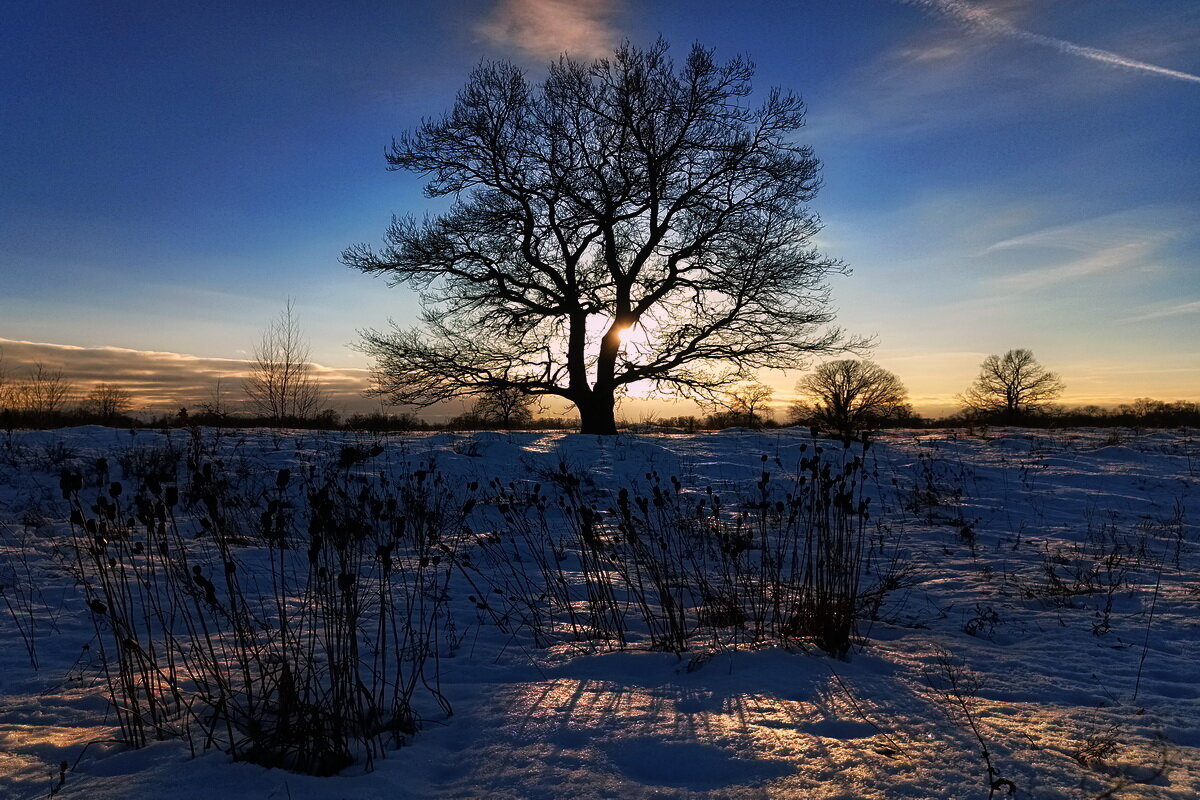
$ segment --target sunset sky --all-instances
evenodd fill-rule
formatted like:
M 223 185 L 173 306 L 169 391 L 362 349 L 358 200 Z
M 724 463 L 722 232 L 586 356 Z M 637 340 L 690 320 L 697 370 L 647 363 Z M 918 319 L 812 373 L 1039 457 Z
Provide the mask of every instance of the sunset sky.
M 36 361 L 61 368 L 81 385 L 103 379 L 133 388 L 142 406 L 173 408 L 203 398 L 218 377 L 237 374 L 261 331 L 292 297 L 337 409 L 373 408 L 357 396 L 368 362 L 352 346 L 358 329 L 414 320 L 416 296 L 342 267 L 337 256 L 350 243 L 378 242 L 392 215 L 431 209 L 417 176 L 385 171 L 383 152 L 392 137 L 446 108 L 480 58 L 516 60 L 537 79 L 556 52 L 600 56 L 622 37 L 646 45 L 662 34 L 681 56 L 693 41 L 716 48 L 718 59 L 746 53 L 758 64 L 757 87 L 795 89 L 809 105 L 805 140 L 823 161 L 824 187 L 811 206 L 824 219 L 821 247 L 853 269 L 832 284 L 841 327 L 878 338 L 875 359 L 905 380 L 919 412 L 945 413 L 988 353 L 1028 347 L 1068 384 L 1064 402 L 1113 404 L 1137 397 L 1200 400 L 1200 2 L 1065 0 L 770 2 L 501 0 L 369 3 L 46 3 L 7 3 L 0 36 L 0 352 L 10 373 Z M 785 403 L 798 373 L 764 375 Z

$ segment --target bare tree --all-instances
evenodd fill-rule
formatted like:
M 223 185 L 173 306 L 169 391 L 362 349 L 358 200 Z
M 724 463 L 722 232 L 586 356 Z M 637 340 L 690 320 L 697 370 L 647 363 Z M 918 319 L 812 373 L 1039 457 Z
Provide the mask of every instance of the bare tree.
M 533 419 L 533 399 L 516 387 L 501 387 L 488 392 L 480 397 L 473 406 L 471 414 L 482 420 L 499 426 L 506 430 L 529 424 Z
M 842 434 L 850 434 L 873 427 L 884 421 L 906 418 L 912 415 L 907 390 L 897 375 L 873 362 L 863 360 L 846 359 L 824 363 L 797 382 L 796 390 L 801 397 L 790 409 L 792 422 L 814 422 L 832 429 Z
M 50 370 L 40 361 L 32 366 L 24 379 L 14 382 L 9 389 L 9 401 L 13 409 L 42 414 L 50 414 L 62 410 L 74 390 L 73 385 L 60 370 Z
M 13 404 L 12 391 L 12 384 L 4 360 L 3 351 L 0 351 L 0 412 L 11 408 Z
M 208 398 L 199 404 L 198 408 L 201 414 L 210 417 L 220 420 L 228 418 L 230 414 L 230 409 L 223 390 L 223 379 L 218 377 L 210 390 Z
M 958 398 L 968 412 L 989 416 L 995 416 L 1006 421 L 1013 421 L 1029 414 L 1043 410 L 1047 404 L 1060 396 L 1065 386 L 1057 374 L 1049 371 L 1036 360 L 1029 349 L 1013 349 L 1001 356 L 990 355 L 982 362 L 979 376 L 973 384 Z
M 738 384 L 724 392 L 720 405 L 724 407 L 738 424 L 748 427 L 758 427 L 763 419 L 763 412 L 774 395 L 774 389 L 760 382 L 755 381 Z
M 587 64 L 562 57 L 535 86 L 511 63 L 488 63 L 476 68 L 450 112 L 395 140 L 387 156 L 390 168 L 428 175 L 427 196 L 454 196 L 450 210 L 423 221 L 395 218 L 380 252 L 359 244 L 342 253 L 346 265 L 422 291 L 424 327 L 364 332 L 360 347 L 373 358 L 381 389 L 396 402 L 423 406 L 462 395 L 510 387 L 530 395 L 561 395 L 577 407 L 584 433 L 615 434 L 615 402 L 630 384 L 642 382 L 656 392 L 708 399 L 761 368 L 797 368 L 811 355 L 839 351 L 843 337 L 825 326 L 832 320 L 825 279 L 844 267 L 815 250 L 819 219 L 805 207 L 819 187 L 819 160 L 793 137 L 803 125 L 804 104 L 792 93 L 772 89 L 759 106 L 748 105 L 754 66 L 740 57 L 719 65 L 710 51 L 696 45 L 677 67 L 662 40 L 646 50 L 624 44 L 612 57 Z
M 93 387 L 83 401 L 82 406 L 84 410 L 101 418 L 107 420 L 115 418 L 131 409 L 133 404 L 132 397 L 129 392 L 114 384 L 108 383 L 100 383 Z
M 245 380 L 244 391 L 253 411 L 277 424 L 287 421 L 311 418 L 319 411 L 323 398 L 319 383 L 313 373 L 308 342 L 302 334 L 294 309 L 294 301 L 289 299 L 279 316 L 264 332 L 261 341 L 254 351 L 250 377 Z

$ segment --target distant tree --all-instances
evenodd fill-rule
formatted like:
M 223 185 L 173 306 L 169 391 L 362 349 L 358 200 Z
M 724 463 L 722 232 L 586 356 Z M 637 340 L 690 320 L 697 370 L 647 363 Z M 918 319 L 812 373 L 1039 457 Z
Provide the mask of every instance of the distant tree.
M 1119 405 L 1113 414 L 1129 422 L 1142 425 L 1171 426 L 1194 426 L 1200 423 L 1200 404 L 1188 401 L 1179 401 L 1171 402 L 1155 400 L 1150 398 L 1137 398 L 1131 403 Z
M 808 422 L 824 426 L 842 434 L 850 434 L 874 427 L 886 421 L 912 417 L 907 390 L 897 375 L 871 361 L 846 359 L 824 363 L 797 382 L 796 390 L 801 397 L 790 409 L 791 421 L 799 423 Z
M 373 358 L 382 391 L 397 403 L 424 406 L 463 395 L 510 388 L 534 396 L 558 395 L 576 405 L 584 433 L 615 434 L 615 401 L 632 384 L 640 382 L 659 392 L 708 399 L 762 368 L 796 368 L 811 355 L 841 350 L 842 336 L 824 326 L 832 320 L 824 279 L 844 267 L 819 253 L 814 243 L 821 222 L 807 207 L 819 188 L 819 161 L 794 136 L 804 123 L 804 105 L 797 95 L 772 89 L 758 106 L 748 103 L 754 66 L 742 57 L 718 64 L 710 51 L 696 45 L 678 66 L 662 41 L 644 50 L 623 44 L 612 57 L 585 64 L 565 57 L 551 65 L 546 80 L 533 85 L 516 65 L 486 62 L 474 71 L 450 112 L 395 140 L 386 158 L 391 168 L 428 176 L 427 196 L 454 198 L 448 209 L 424 221 L 395 218 L 380 252 L 359 244 L 342 253 L 345 265 L 422 291 L 424 327 L 364 332 L 361 348 Z
M 412 413 L 388 414 L 379 412 L 353 414 L 346 420 L 346 426 L 352 430 L 360 430 L 376 432 L 396 431 L 427 430 L 431 427 Z
M 693 433 L 700 429 L 702 425 L 702 420 L 693 415 L 680 415 L 672 417 L 665 417 L 660 419 L 654 420 L 654 427 L 671 428 L 676 428 L 688 433 Z
M 13 406 L 12 391 L 12 386 L 4 359 L 3 352 L 0 350 L 0 411 L 4 411 L 9 409 Z
M 200 415 L 209 421 L 218 422 L 226 420 L 230 415 L 230 409 L 223 390 L 223 379 L 218 377 L 210 390 L 208 398 L 204 401 L 198 404 L 198 410 Z
M 533 398 L 516 387 L 501 387 L 489 391 L 477 400 L 470 413 L 484 422 L 508 430 L 526 426 L 533 421 Z
M 313 417 L 320 411 L 323 398 L 320 386 L 311 366 L 309 345 L 302 333 L 294 311 L 294 301 L 289 299 L 279 317 L 269 325 L 254 351 L 250 376 L 244 384 L 244 391 L 253 412 L 278 424 L 291 420 L 301 420 Z
M 25 379 L 14 382 L 9 389 L 10 402 L 12 408 L 37 414 L 52 414 L 62 410 L 74 391 L 73 385 L 60 370 L 50 370 L 39 362 L 32 365 Z
M 958 397 L 967 412 L 981 416 L 995 417 L 1003 421 L 1016 421 L 1027 415 L 1041 411 L 1051 402 L 1060 396 L 1065 387 L 1059 376 L 1042 366 L 1029 349 L 1013 349 L 1001 356 L 991 354 L 982 362 L 979 375 L 974 384 Z
M 312 426 L 321 430 L 335 430 L 342 427 L 342 422 L 340 413 L 333 408 L 325 407 L 318 411 L 311 419 Z
M 82 410 L 106 420 L 111 420 L 123 414 L 132 408 L 132 397 L 129 392 L 114 384 L 106 383 L 100 383 L 93 387 L 82 403 Z
M 747 427 L 760 427 L 764 420 L 764 413 L 770 400 L 774 395 L 774 389 L 760 382 L 754 381 L 739 384 L 725 391 L 720 397 L 719 406 L 725 410 L 709 416 L 708 421 L 715 427 L 725 427 L 729 425 L 735 425 Z

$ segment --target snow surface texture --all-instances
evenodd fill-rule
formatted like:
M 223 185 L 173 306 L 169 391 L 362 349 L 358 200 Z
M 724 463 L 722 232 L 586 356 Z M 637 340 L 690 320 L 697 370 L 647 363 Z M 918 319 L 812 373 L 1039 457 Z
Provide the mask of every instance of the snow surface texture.
M 91 427 L 52 432 L 16 432 L 0 442 L 0 576 L 6 603 L 0 610 L 0 798 L 87 798 L 640 798 L 644 797 L 987 798 L 987 770 L 973 724 L 1000 774 L 1026 798 L 1195 798 L 1200 796 L 1200 581 L 1198 543 L 1200 444 L 1187 432 L 993 430 L 986 433 L 899 431 L 882 434 L 870 452 L 876 498 L 870 536 L 906 568 L 845 662 L 806 648 L 707 651 L 682 655 L 634 651 L 588 653 L 575 646 L 537 650 L 522 636 L 501 632 L 455 589 L 451 601 L 458 638 L 441 653 L 441 688 L 455 710 L 449 718 L 426 712 L 424 730 L 366 771 L 354 765 L 335 778 L 315 778 L 232 761 L 219 751 L 189 758 L 186 745 L 170 740 L 132 751 L 112 742 L 113 724 L 95 661 L 93 624 L 55 549 L 68 538 L 68 510 L 59 490 L 59 470 L 108 457 L 119 480 L 118 455 L 187 443 L 187 431 L 123 431 Z M 565 465 L 587 477 L 584 490 L 600 494 L 639 483 L 649 471 L 678 476 L 687 492 L 713 486 L 728 497 L 749 496 L 767 457 L 775 470 L 796 469 L 809 433 L 732 431 L 698 435 L 446 434 L 384 438 L 315 432 L 204 431 L 207 443 L 246 475 L 302 470 L 345 446 L 383 444 L 391 464 L 429 462 L 458 481 L 534 483 Z

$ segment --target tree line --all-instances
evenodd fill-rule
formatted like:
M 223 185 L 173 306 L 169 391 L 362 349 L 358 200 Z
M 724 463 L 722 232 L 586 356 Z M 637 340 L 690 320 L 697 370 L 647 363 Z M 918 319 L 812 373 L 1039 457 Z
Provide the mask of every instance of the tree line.
M 511 386 L 480 394 L 466 411 L 438 425 L 409 412 L 356 413 L 343 417 L 325 406 L 323 391 L 308 359 L 308 347 L 290 301 L 255 348 L 250 374 L 240 386 L 245 402 L 239 410 L 227 399 L 219 381 L 207 400 L 148 421 L 133 416 L 134 395 L 115 383 L 98 383 L 80 397 L 66 374 L 37 363 L 22 374 L 10 374 L 0 359 L 0 423 L 5 427 L 51 427 L 77 424 L 254 427 L 262 426 L 377 431 L 468 430 L 575 430 L 579 422 L 561 415 L 537 416 L 541 410 L 531 396 Z M 900 376 L 867 359 L 837 359 L 819 365 L 796 382 L 796 398 L 784 410 L 784 425 L 810 426 L 843 436 L 886 428 L 973 425 L 1176 427 L 1200 425 L 1200 403 L 1142 398 L 1107 409 L 1095 405 L 1067 408 L 1052 404 L 1066 387 L 1060 377 L 1040 364 L 1027 348 L 986 357 L 974 382 L 957 397 L 962 407 L 954 414 L 935 420 L 915 414 Z M 714 394 L 705 414 L 616 421 L 618 428 L 654 428 L 693 431 L 741 427 L 779 427 L 772 405 L 774 389 L 757 381 L 735 383 Z
M 10 374 L 0 357 L 0 413 L 10 424 L 18 418 L 25 423 L 53 422 L 69 417 L 104 423 L 118 422 L 124 419 L 134 405 L 131 393 L 114 383 L 97 383 L 80 398 L 77 394 L 75 385 L 62 370 L 51 368 L 40 362 L 35 363 L 22 373 Z
M 990 355 L 982 361 L 976 379 L 956 398 L 961 408 L 944 418 L 926 419 L 914 413 L 906 388 L 898 375 L 867 359 L 839 359 L 822 364 L 801 378 L 795 386 L 797 398 L 784 410 L 786 425 L 807 425 L 845 436 L 882 428 L 976 425 L 1071 426 L 1194 426 L 1200 424 L 1200 404 L 1186 401 L 1171 402 L 1142 398 L 1109 409 L 1094 405 L 1070 408 L 1054 405 L 1066 387 L 1060 376 L 1044 367 L 1029 349 L 1013 349 L 1001 355 Z M 770 387 L 755 382 L 734 386 L 725 393 L 721 409 L 704 417 L 675 417 L 659 421 L 665 425 L 693 430 L 736 426 L 771 427 L 777 423 L 764 411 L 773 393 Z

